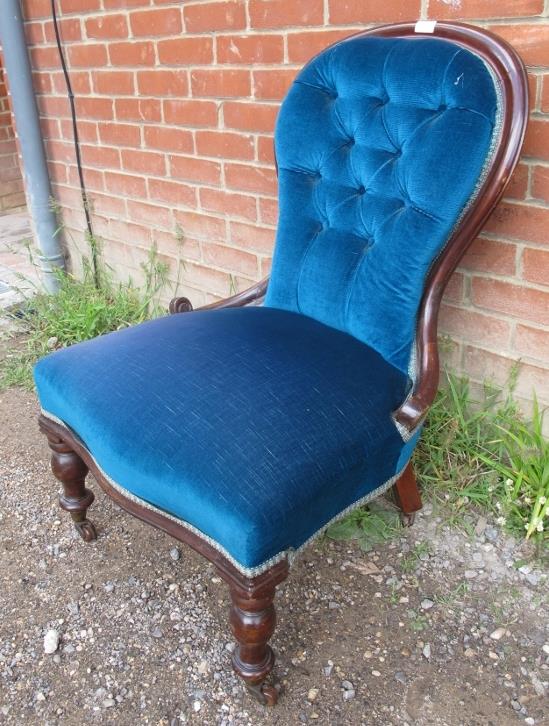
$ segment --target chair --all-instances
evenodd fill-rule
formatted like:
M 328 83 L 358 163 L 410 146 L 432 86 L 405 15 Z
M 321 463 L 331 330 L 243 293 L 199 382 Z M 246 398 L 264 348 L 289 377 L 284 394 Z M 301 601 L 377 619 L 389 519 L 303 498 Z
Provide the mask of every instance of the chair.
M 244 292 L 196 311 L 185 297 L 171 301 L 171 315 L 85 342 L 47 356 L 36 364 L 35 378 L 42 409 L 40 424 L 52 450 L 52 471 L 63 486 L 60 502 L 87 543 L 97 537 L 86 511 L 95 497 L 84 485 L 89 469 L 108 495 L 130 513 L 187 544 L 210 560 L 231 589 L 230 623 L 237 645 L 233 657 L 234 668 L 261 703 L 275 704 L 279 693 L 265 682 L 275 660 L 268 642 L 275 629 L 274 589 L 287 577 L 294 555 L 336 519 L 392 487 L 408 519 L 422 504 L 409 461 L 438 384 L 437 313 L 445 283 L 501 196 L 518 159 L 527 119 L 527 81 L 522 61 L 506 43 L 486 31 L 456 23 L 393 24 L 357 34 L 324 50 L 299 73 L 281 108 L 274 137 L 278 165 L 280 212 L 271 278 Z

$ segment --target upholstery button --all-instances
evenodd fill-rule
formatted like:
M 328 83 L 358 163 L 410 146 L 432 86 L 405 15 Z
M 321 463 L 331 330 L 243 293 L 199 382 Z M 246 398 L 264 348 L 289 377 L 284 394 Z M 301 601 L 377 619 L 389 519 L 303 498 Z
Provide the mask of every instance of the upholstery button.
M 366 192 L 366 190 L 364 186 L 360 186 L 357 190 L 357 194 L 362 195 Z
M 351 138 L 348 139 L 347 146 L 351 147 L 355 145 L 355 139 L 351 137 Z
M 401 149 L 397 149 L 394 153 L 394 158 L 398 158 L 402 156 L 402 151 Z
M 438 109 L 439 112 L 443 112 L 444 111 L 448 108 L 446 104 L 441 104 Z

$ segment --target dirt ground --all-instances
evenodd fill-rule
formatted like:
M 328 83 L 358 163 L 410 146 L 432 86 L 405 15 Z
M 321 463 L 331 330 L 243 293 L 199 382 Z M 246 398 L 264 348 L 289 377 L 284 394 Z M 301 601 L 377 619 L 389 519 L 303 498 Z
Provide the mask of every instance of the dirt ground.
M 441 513 L 428 504 L 412 529 L 365 554 L 352 544 L 321 540 L 303 554 L 277 596 L 278 626 L 272 643 L 278 656 L 273 678 L 283 689 L 276 709 L 261 708 L 246 695 L 230 667 L 231 636 L 228 624 L 229 593 L 212 568 L 189 549 L 177 550 L 175 541 L 117 509 L 91 482 L 97 497 L 90 514 L 99 531 L 99 541 L 88 546 L 79 539 L 56 504 L 57 486 L 49 471 L 47 446 L 36 425 L 37 405 L 32 394 L 11 390 L 0 395 L 0 724 L 180 724 L 329 724 L 487 726 L 549 724 L 549 638 L 547 574 L 526 561 L 524 549 L 480 516 L 470 520 L 473 536 L 447 524 Z M 54 629 L 61 638 L 54 654 L 44 653 L 44 634 Z

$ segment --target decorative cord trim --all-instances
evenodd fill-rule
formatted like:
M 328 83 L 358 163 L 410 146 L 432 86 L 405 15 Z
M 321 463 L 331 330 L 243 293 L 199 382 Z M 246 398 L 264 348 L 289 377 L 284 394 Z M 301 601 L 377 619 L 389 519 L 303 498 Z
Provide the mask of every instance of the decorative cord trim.
M 250 568 L 243 565 L 238 561 L 218 542 L 191 524 L 180 518 L 174 516 L 130 492 L 112 479 L 103 469 L 80 438 L 64 421 L 42 408 L 41 410 L 42 415 L 63 427 L 82 444 L 90 456 L 98 470 L 108 483 L 124 497 L 182 526 L 206 542 L 226 558 L 240 573 L 249 578 L 255 578 L 281 561 L 287 558 L 289 565 L 293 563 L 300 553 L 311 543 L 328 529 L 331 525 L 359 507 L 378 497 L 390 488 L 401 476 L 407 464 L 396 474 L 384 483 L 337 514 L 312 535 L 301 545 L 295 549 L 291 547 L 271 557 L 259 565 Z

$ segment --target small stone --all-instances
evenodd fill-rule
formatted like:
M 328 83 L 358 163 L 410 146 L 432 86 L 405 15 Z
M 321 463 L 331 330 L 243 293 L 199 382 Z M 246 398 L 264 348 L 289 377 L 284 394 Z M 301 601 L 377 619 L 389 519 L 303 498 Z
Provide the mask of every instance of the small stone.
M 531 717 L 526 717 L 524 723 L 528 726 L 534 726 L 535 723 L 535 719 Z
M 53 654 L 57 649 L 59 645 L 60 636 L 57 630 L 51 629 L 46 632 L 44 639 L 43 645 L 45 654 Z
M 481 536 L 485 531 L 487 525 L 487 521 L 485 517 L 479 517 L 479 518 L 475 527 L 475 533 L 477 536 Z
M 381 672 L 377 670 L 372 670 L 372 675 L 375 677 L 379 677 L 381 676 Z
M 426 644 L 425 644 L 422 650 L 422 654 L 428 661 L 431 657 L 431 647 L 429 643 L 428 643 Z
M 499 533 L 498 529 L 492 526 L 487 526 L 484 531 L 484 535 L 489 541 L 493 542 L 497 540 L 499 535 Z
M 105 708 L 110 708 L 115 706 L 116 705 L 116 701 L 112 698 L 105 698 L 107 699 L 103 700 L 102 705 Z
M 370 659 L 374 656 L 373 655 L 372 651 L 368 650 L 366 650 L 363 655 L 364 659 Z
M 474 650 L 470 648 L 466 648 L 464 652 L 464 656 L 468 658 L 471 658 L 475 656 L 476 654 Z
M 542 646 L 542 648 L 543 652 L 548 655 L 549 655 L 549 643 L 547 643 Z
M 521 704 L 516 700 L 512 700 L 511 703 L 511 707 L 517 712 L 521 710 Z
M 172 560 L 177 561 L 180 559 L 181 555 L 180 551 L 178 547 L 173 547 L 170 551 L 170 556 Z
M 193 709 L 195 712 L 199 712 L 201 708 L 201 703 L 199 700 L 195 700 L 193 703 Z
M 151 636 L 157 639 L 161 638 L 163 637 L 163 633 L 161 629 L 157 626 L 151 631 Z
M 319 693 L 319 689 L 315 688 L 310 688 L 312 689 L 309 689 L 307 697 L 309 701 L 314 702 L 317 698 Z
M 36 693 L 35 700 L 41 702 L 46 700 L 46 697 L 44 693 L 40 691 Z
M 330 677 L 334 666 L 333 661 L 329 660 L 326 666 L 323 667 L 323 670 L 325 677 Z
M 48 349 L 52 350 L 56 347 L 58 343 L 58 338 L 55 336 L 53 336 L 49 338 L 48 337 L 47 344 Z
M 330 601 L 328 606 L 330 610 L 331 609 L 336 609 L 339 607 L 338 603 L 334 601 Z
M 497 641 L 501 639 L 505 634 L 506 630 L 504 627 L 499 627 L 490 634 L 490 638 Z
M 464 574 L 465 578 L 468 579 L 472 579 L 476 578 L 478 573 L 474 570 L 466 570 Z
M 209 665 L 207 660 L 202 660 L 198 665 L 197 669 L 199 673 L 203 675 L 207 673 L 209 669 Z
M 107 593 L 111 593 L 114 591 L 115 587 L 114 583 L 113 583 L 109 581 L 104 584 L 104 589 Z
M 394 676 L 397 681 L 402 684 L 405 685 L 407 680 L 406 675 L 405 673 L 401 671 L 397 671 Z
M 403 657 L 409 657 L 411 656 L 411 652 L 409 648 L 405 647 L 403 648 L 402 648 L 400 652 Z
M 226 651 L 230 652 L 228 653 L 233 653 L 234 649 L 235 651 L 236 644 L 233 642 L 227 642 L 224 647 Z
M 435 602 L 427 598 L 425 598 L 421 603 L 421 607 L 423 610 L 427 610 L 431 609 L 434 606 Z
M 343 680 L 341 684 L 342 688 L 346 690 L 351 690 L 355 687 L 353 685 L 350 681 L 346 680 Z
M 57 664 L 59 664 L 61 661 L 61 656 L 57 653 L 56 652 L 53 656 L 52 660 Z
M 354 699 L 356 694 L 354 689 L 348 689 L 350 690 L 345 690 L 343 693 L 343 697 L 345 701 L 351 700 Z

